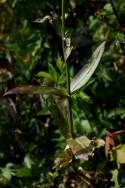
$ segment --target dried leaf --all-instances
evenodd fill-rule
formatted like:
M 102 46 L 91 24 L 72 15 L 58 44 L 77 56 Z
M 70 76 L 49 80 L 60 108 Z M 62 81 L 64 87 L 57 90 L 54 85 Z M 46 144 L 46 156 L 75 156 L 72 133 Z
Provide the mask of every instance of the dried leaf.
M 107 158 L 108 156 L 108 152 L 109 154 L 110 147 L 115 145 L 113 138 L 107 135 L 106 137 L 105 144 L 105 154 Z
M 64 89 L 59 89 L 51 87 L 43 86 L 39 86 L 25 85 L 27 86 L 22 86 L 14 88 L 11 90 L 7 91 L 4 95 L 17 94 L 45 94 L 52 95 L 56 95 L 64 97 L 68 97 L 67 91 Z
M 55 161 L 54 160 L 55 165 L 54 168 L 59 168 L 57 167 L 61 168 L 64 168 L 68 166 L 72 161 L 72 153 L 70 152 L 64 151 L 62 152 L 56 156 Z
M 69 139 L 67 140 L 67 144 L 76 158 L 77 159 L 88 160 L 90 155 L 91 156 L 92 156 L 94 147 L 93 146 L 91 143 L 91 139 L 90 141 L 86 136 L 83 136 L 79 137 L 75 139 Z

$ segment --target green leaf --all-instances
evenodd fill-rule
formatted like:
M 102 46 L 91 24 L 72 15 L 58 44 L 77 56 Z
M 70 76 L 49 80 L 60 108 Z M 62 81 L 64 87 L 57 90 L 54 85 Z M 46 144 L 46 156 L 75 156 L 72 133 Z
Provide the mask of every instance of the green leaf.
M 114 182 L 114 186 L 111 188 L 116 188 L 120 187 L 118 181 L 118 170 L 116 169 L 111 171 L 112 175 L 112 181 Z
M 79 97 L 84 101 L 88 103 L 92 103 L 92 101 L 90 97 L 91 96 L 88 96 L 85 92 L 81 91 L 80 93 L 79 91 L 78 97 Z
M 25 85 L 27 86 L 22 86 L 14 88 L 11 90 L 7 91 L 4 95 L 15 94 L 45 94 L 52 95 L 56 95 L 64 97 L 68 97 L 68 94 L 66 90 L 64 89 L 59 89 L 51 87 L 43 86 L 39 86 Z
M 31 176 L 31 169 L 30 169 L 26 167 L 22 167 L 24 166 L 21 167 L 16 170 L 16 176 L 19 177 L 27 177 Z
M 61 74 L 58 80 L 58 84 L 62 84 L 65 83 L 66 78 L 64 74 Z
M 122 117 L 125 118 L 125 109 L 123 108 L 118 108 L 120 107 L 116 108 L 112 109 L 114 110 L 109 111 L 108 116 L 108 118 L 115 118 L 116 116 L 120 116 L 122 119 Z
M 79 132 L 82 133 L 86 133 L 87 134 L 91 132 L 92 130 L 90 123 L 87 119 L 85 120 L 81 120 L 81 122 L 79 126 Z
M 100 77 L 98 78 L 104 79 L 102 80 L 111 82 L 112 81 L 111 72 L 109 68 L 107 70 L 107 67 L 100 66 L 100 68 L 97 75 Z
M 8 163 L 7 165 L 6 163 L 6 166 L 2 168 L 1 167 L 1 172 L 3 173 L 1 173 L 3 177 L 7 179 L 8 180 L 10 180 L 12 177 L 13 176 L 15 175 L 15 171 L 13 167 L 13 164 L 12 163 Z
M 33 162 L 29 154 L 27 154 L 24 158 L 24 163 L 27 168 L 31 169 L 31 168 L 33 164 Z
M 104 11 L 105 9 L 106 13 L 111 14 L 113 13 L 113 9 L 111 4 L 109 3 L 108 3 L 104 6 Z
M 36 76 L 39 77 L 49 78 L 49 79 L 53 80 L 52 76 L 50 76 L 52 75 L 48 73 L 43 71 L 39 71 L 41 72 L 38 72 Z
M 49 73 L 55 82 L 56 80 L 57 82 L 58 77 L 57 72 L 53 65 L 49 63 L 48 67 L 49 65 L 48 69 L 49 67 Z
M 89 64 L 85 65 L 75 76 L 71 81 L 70 87 L 71 93 L 75 93 L 75 92 L 83 87 L 88 81 L 91 77 L 98 65 L 100 61 L 104 51 L 105 46 L 105 42 L 103 42 L 94 52 L 91 59 Z
M 62 61 L 60 56 L 58 55 L 60 54 L 57 55 L 56 64 L 60 72 L 63 72 L 65 68 L 65 65 L 63 61 Z

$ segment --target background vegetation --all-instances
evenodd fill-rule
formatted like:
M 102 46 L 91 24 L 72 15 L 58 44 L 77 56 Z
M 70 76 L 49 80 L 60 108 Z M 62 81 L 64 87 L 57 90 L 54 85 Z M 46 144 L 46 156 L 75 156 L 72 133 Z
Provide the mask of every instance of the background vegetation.
M 76 187 L 80 188 L 84 187 L 107 188 L 111 187 L 116 188 L 125 188 L 125 86 L 125 22 L 125 0 L 65 0 L 65 37 L 70 38 L 73 49 L 68 59 L 71 79 L 75 75 L 88 60 L 91 56 L 94 49 L 103 41 L 107 40 L 105 51 L 98 67 L 95 73 L 84 88 L 79 91 L 72 99 L 72 108 L 74 123 L 74 136 L 85 136 L 85 143 L 94 140 L 98 140 L 98 147 L 93 146 L 94 152 L 89 156 L 90 151 L 86 149 L 79 154 L 78 159 L 73 155 L 70 159 L 71 151 L 65 152 L 66 141 L 64 137 L 61 133 L 55 121 L 59 115 L 55 105 L 53 105 L 52 98 L 45 95 L 32 95 L 29 91 L 29 95 L 22 95 L 16 94 L 4 96 L 5 92 L 20 85 L 45 85 L 54 86 L 59 84 L 66 87 L 66 80 L 65 65 L 63 62 L 63 54 L 61 38 L 61 0 L 29 0 L 0 0 L 0 188 L 48 188 L 52 187 L 65 188 Z M 63 106 L 61 111 L 65 112 L 65 107 Z M 52 116 L 54 110 L 56 115 Z

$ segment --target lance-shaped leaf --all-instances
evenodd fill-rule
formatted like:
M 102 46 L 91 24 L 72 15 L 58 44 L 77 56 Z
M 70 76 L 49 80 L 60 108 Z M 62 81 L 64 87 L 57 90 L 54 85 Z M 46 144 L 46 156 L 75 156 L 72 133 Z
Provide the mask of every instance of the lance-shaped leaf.
M 85 65 L 75 76 L 71 81 L 70 88 L 71 93 L 75 93 L 75 92 L 83 87 L 88 81 L 91 77 L 98 65 L 100 61 L 104 51 L 105 46 L 105 42 L 103 42 L 103 44 L 102 42 L 100 46 L 99 44 L 99 46 L 94 52 L 91 59 L 89 64 Z
M 36 76 L 39 77 L 48 78 L 52 80 L 54 79 L 52 78 L 51 74 L 48 73 L 43 71 L 39 71 L 41 72 L 38 72 Z
M 45 94 L 52 95 L 56 95 L 64 97 L 68 97 L 68 94 L 66 90 L 65 89 L 61 89 L 45 86 L 38 86 L 29 85 L 25 86 L 22 86 L 14 88 L 11 90 L 7 91 L 4 95 L 15 94 Z

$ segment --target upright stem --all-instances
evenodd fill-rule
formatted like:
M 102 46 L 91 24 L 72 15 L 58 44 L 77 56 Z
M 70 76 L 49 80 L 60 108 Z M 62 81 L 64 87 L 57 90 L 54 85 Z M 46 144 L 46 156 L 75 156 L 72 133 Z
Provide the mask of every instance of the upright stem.
M 64 37 L 65 33 L 65 27 L 64 20 L 65 22 L 64 9 L 64 0 L 62 0 L 62 6 L 61 4 L 62 8 L 62 29 L 61 27 L 62 31 L 61 30 L 62 34 L 62 42 L 63 54 L 64 57 L 64 49 L 65 51 L 64 47 L 65 49 L 64 43 L 64 39 L 65 35 Z M 65 62 L 65 57 L 64 60 Z
M 66 75 L 67 89 L 69 96 L 67 100 L 68 102 L 68 124 L 69 128 L 68 126 L 67 138 L 72 138 L 73 134 L 73 120 L 72 115 L 71 100 L 70 85 L 70 78 L 69 67 L 69 63 L 66 61 L 65 56 L 65 46 L 64 42 L 65 36 L 65 25 L 64 21 L 65 23 L 64 8 L 64 0 L 62 0 L 62 44 L 63 52 L 64 62 L 66 65 Z
M 113 2 L 113 0 L 110 0 L 111 5 L 113 9 L 113 11 L 117 19 L 120 26 L 121 28 L 123 26 L 120 18 L 118 13 L 117 12 L 117 11 Z

